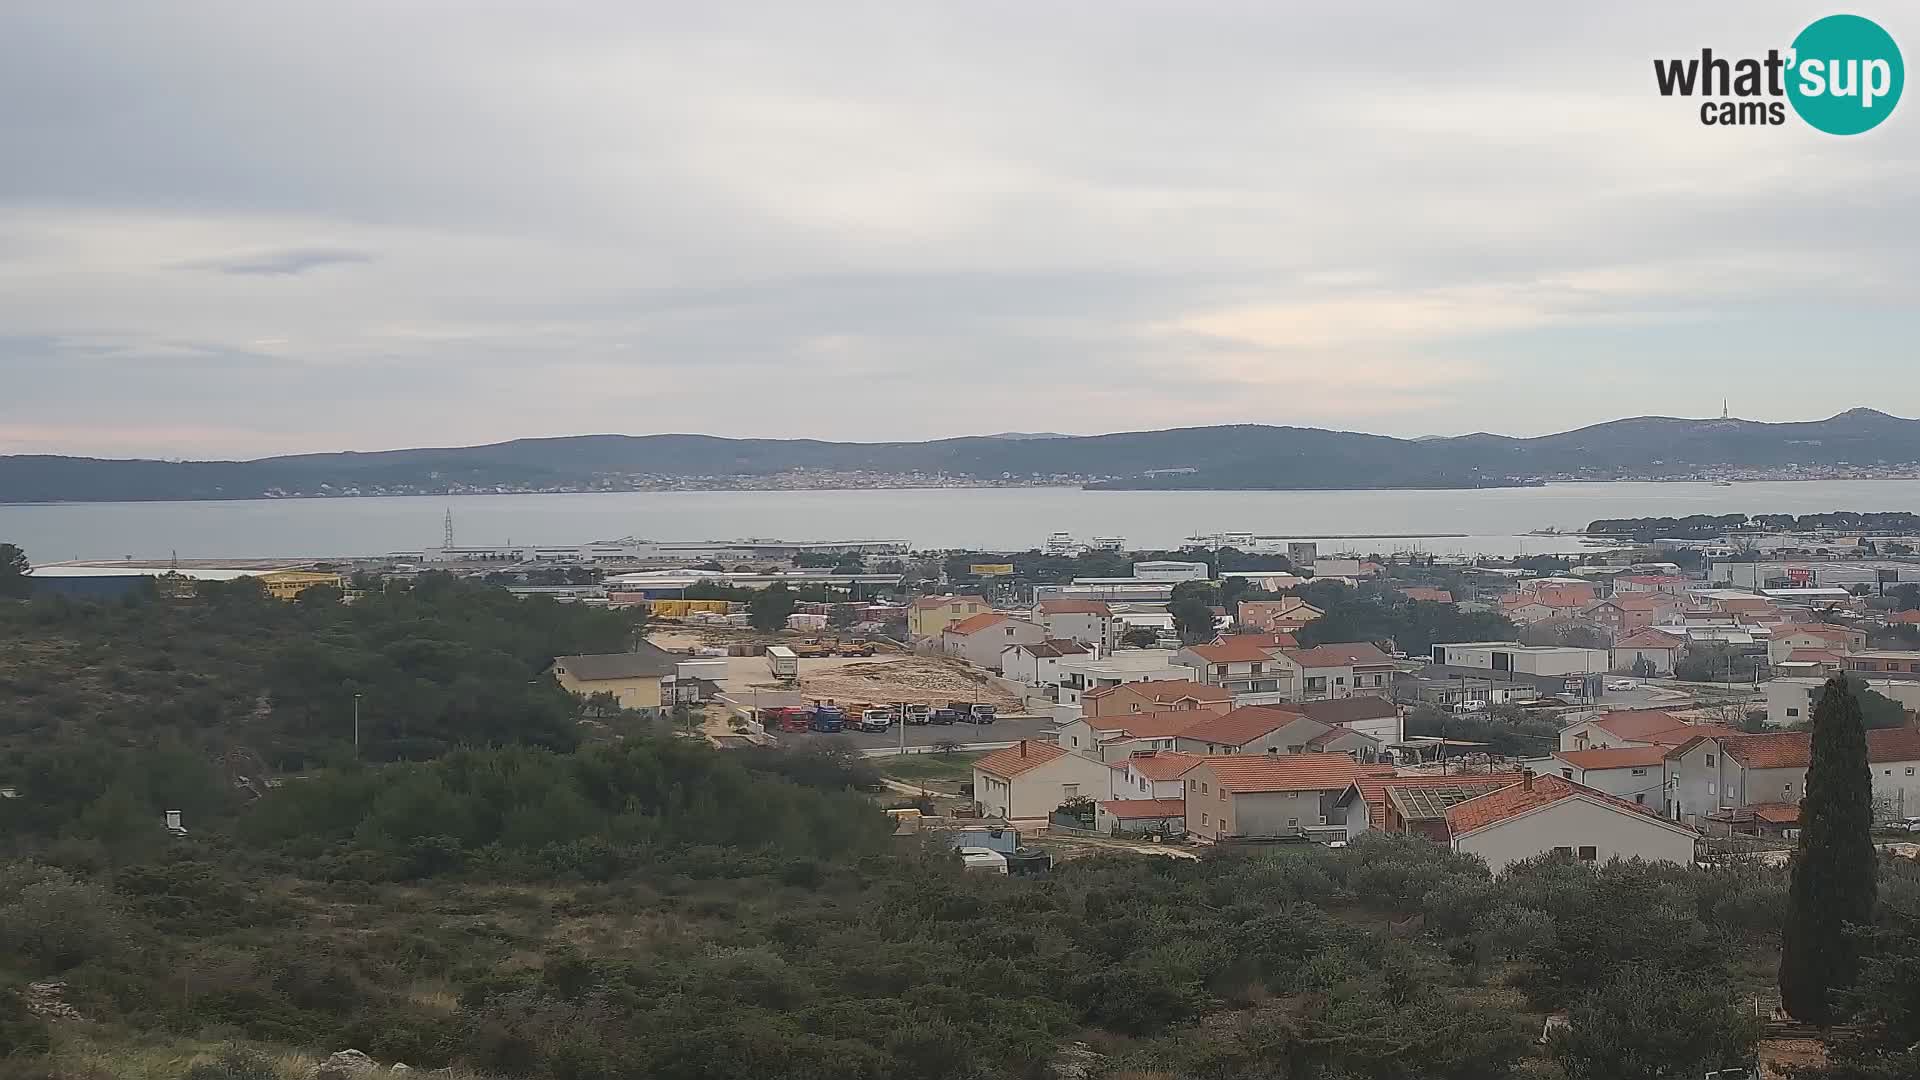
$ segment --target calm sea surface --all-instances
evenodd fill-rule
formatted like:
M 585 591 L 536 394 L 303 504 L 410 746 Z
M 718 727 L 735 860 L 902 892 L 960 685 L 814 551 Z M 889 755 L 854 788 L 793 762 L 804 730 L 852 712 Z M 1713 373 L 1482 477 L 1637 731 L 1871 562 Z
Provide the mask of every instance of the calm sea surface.
M 0 505 L 0 540 L 20 544 L 37 563 L 73 559 L 290 557 L 378 555 L 439 544 L 445 512 L 453 513 L 457 542 L 566 544 L 631 536 L 664 541 L 766 537 L 788 539 L 906 539 L 919 548 L 1030 549 L 1053 531 L 1126 537 L 1131 547 L 1174 547 L 1189 535 L 1230 531 L 1327 541 L 1333 548 L 1384 552 L 1413 548 L 1440 553 L 1539 553 L 1577 550 L 1575 540 L 1524 534 L 1545 528 L 1578 529 L 1595 518 L 1740 512 L 1920 511 L 1920 479 L 1744 483 L 1728 487 L 1688 483 L 1585 483 L 1468 491 L 1092 492 L 1066 488 L 825 491 L 669 492 L 28 505 Z

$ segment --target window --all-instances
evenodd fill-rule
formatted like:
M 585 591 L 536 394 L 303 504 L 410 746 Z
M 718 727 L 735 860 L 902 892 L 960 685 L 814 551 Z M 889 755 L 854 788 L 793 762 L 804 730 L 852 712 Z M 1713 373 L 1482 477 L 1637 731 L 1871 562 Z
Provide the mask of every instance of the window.
M 1217 796 L 1220 801 L 1224 801 L 1227 793 L 1223 788 L 1217 794 Z
M 1208 784 L 1203 782 L 1201 785 L 1201 790 L 1202 794 L 1210 793 L 1210 790 Z
M 1346 684 L 1346 680 L 1344 676 L 1335 677 L 1335 685 L 1343 686 Z
M 1269 754 L 1278 754 L 1278 747 L 1269 746 L 1266 751 Z M 1909 770 L 1910 776 L 1913 770 Z
M 1705 765 L 1708 767 L 1714 767 L 1716 763 L 1715 756 L 1710 753 L 1705 756 Z
M 1139 790 L 1144 791 L 1148 790 L 1148 784 L 1145 778 L 1141 777 L 1138 781 Z
M 1580 846 L 1578 854 L 1578 858 L 1582 861 L 1592 862 L 1597 860 L 1597 848 L 1594 846 Z
M 1564 768 L 1560 770 L 1562 777 L 1569 780 L 1573 780 L 1573 772 L 1571 768 Z
M 1070 745 L 1077 747 L 1077 735 L 1075 736 L 1070 736 Z
M 1644 793 L 1636 793 L 1634 797 L 1635 803 L 1639 805 L 1645 805 L 1646 798 Z
M 1010 637 L 1014 636 L 1015 632 L 1015 628 L 1008 626 L 1005 632 L 1006 636 Z
M 1556 846 L 1552 851 L 1557 855 L 1563 855 L 1572 856 L 1572 848 L 1569 846 Z
M 1630 771 L 1630 776 L 1645 776 L 1647 771 L 1645 768 L 1635 768 Z
M 1790 717 L 1795 717 L 1800 715 L 1800 710 L 1796 707 L 1790 707 L 1786 709 L 1786 715 Z
M 1715 782 L 1709 781 L 1707 785 L 1708 794 L 1711 796 L 1717 794 Z
M 1063 799 L 1072 799 L 1077 797 L 1079 793 L 1079 784 L 1062 784 Z
M 1189 791 L 1197 790 L 1198 786 L 1198 780 L 1189 780 Z
M 1298 818 L 1289 818 L 1289 827 L 1298 827 Z
M 1207 813 L 1203 812 L 1201 818 L 1201 824 L 1205 825 L 1209 824 L 1209 817 Z
M 1907 767 L 1905 770 L 1905 776 L 1913 776 L 1917 773 L 1915 767 Z

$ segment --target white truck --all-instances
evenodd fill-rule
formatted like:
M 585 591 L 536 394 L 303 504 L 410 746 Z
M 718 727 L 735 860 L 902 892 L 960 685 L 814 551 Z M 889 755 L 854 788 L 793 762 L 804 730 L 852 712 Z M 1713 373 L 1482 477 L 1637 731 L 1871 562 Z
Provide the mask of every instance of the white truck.
M 776 645 L 766 648 L 766 656 L 770 672 L 775 678 L 785 680 L 797 680 L 799 672 L 798 668 L 799 658 L 788 646 Z

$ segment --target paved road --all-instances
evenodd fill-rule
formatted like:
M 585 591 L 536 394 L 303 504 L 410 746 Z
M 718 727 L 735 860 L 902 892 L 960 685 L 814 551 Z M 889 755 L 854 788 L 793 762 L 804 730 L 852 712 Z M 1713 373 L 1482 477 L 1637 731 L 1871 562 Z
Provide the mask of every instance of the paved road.
M 909 747 L 925 747 L 949 740 L 962 744 L 986 743 L 993 744 L 1009 744 L 1024 738 L 1051 738 L 1054 728 L 1050 720 L 1043 717 L 1001 719 L 990 725 L 959 723 L 951 725 L 907 725 L 904 738 Z M 864 733 L 850 729 L 837 736 L 825 736 L 811 732 L 773 732 L 786 745 L 801 745 L 808 739 L 845 737 L 864 750 L 892 749 L 900 744 L 901 736 L 897 726 L 886 734 Z

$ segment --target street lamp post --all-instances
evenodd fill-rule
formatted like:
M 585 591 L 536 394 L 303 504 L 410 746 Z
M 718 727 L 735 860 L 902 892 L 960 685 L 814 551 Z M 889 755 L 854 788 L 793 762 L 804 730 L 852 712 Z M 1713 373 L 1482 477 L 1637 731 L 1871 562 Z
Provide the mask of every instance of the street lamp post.
M 360 750 L 360 708 L 362 693 L 356 691 L 353 695 L 354 706 L 353 711 L 353 744 L 356 758 L 358 758 Z

